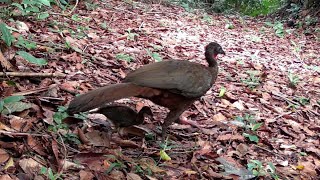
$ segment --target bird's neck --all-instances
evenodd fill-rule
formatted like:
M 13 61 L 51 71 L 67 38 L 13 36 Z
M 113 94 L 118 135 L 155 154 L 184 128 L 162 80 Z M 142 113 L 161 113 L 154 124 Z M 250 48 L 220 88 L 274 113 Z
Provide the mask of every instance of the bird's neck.
M 140 111 L 137 116 L 136 119 L 137 124 L 138 123 L 142 123 L 144 120 L 144 113 Z
M 216 59 L 216 56 L 218 55 L 212 54 L 214 55 L 208 54 L 204 55 L 206 56 L 206 59 L 209 65 L 209 67 L 213 67 L 214 68 L 218 66 Z

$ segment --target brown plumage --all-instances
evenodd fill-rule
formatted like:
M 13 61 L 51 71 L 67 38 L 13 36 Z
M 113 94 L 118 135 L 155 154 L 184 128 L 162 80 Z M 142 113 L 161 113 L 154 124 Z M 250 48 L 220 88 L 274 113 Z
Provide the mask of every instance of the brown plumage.
M 205 56 L 209 65 L 208 67 L 197 63 L 186 61 L 164 61 L 146 65 L 128 74 L 122 83 L 105 86 L 78 96 L 70 103 L 68 110 L 69 113 L 76 113 L 89 110 L 101 106 L 106 103 L 114 101 L 123 98 L 131 97 L 133 96 L 148 99 L 159 105 L 166 107 L 170 110 L 162 126 L 162 140 L 164 140 L 166 136 L 167 127 L 179 118 L 179 117 L 194 101 L 198 99 L 208 91 L 216 80 L 218 71 L 218 65 L 216 61 L 216 56 L 219 54 L 226 54 L 218 43 L 212 42 L 205 47 Z
M 151 110 L 149 107 L 145 106 L 138 112 L 127 106 L 119 105 L 107 105 L 100 108 L 96 111 L 94 112 L 99 113 L 105 115 L 109 120 L 113 122 L 113 124 L 117 127 L 128 127 L 130 126 L 142 124 L 144 120 L 144 118 L 148 116 L 148 117 L 152 118 L 153 115 Z

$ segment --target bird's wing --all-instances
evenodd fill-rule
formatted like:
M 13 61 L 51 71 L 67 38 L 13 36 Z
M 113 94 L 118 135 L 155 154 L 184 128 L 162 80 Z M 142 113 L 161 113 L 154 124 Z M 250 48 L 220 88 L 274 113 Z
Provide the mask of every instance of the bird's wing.
M 198 97 L 203 95 L 211 86 L 212 75 L 208 69 L 204 66 L 200 64 L 187 61 L 164 61 L 147 65 L 146 65 L 128 74 L 124 81 L 125 82 L 129 82 L 141 86 L 163 89 L 167 89 L 173 92 L 176 92 L 182 95 L 189 97 Z

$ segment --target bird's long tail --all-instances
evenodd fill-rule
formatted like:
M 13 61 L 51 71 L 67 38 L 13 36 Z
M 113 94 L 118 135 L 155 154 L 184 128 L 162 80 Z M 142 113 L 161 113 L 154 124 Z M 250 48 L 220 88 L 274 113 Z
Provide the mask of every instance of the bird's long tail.
M 120 99 L 134 96 L 138 96 L 142 94 L 144 94 L 152 89 L 145 87 L 138 86 L 131 83 L 121 83 L 119 84 L 114 84 L 99 88 L 78 96 L 73 100 L 71 101 L 67 110 L 68 113 L 71 114 L 87 111 L 98 107 L 101 106 L 106 103 L 114 101 Z

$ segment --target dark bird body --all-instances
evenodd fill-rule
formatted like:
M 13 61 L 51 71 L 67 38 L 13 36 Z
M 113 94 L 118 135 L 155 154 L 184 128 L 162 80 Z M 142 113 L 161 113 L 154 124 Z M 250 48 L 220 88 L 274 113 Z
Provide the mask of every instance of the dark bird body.
M 105 86 L 86 93 L 76 97 L 70 104 L 68 110 L 69 113 L 76 113 L 89 110 L 101 106 L 106 103 L 114 101 L 123 98 L 131 97 L 133 96 L 148 99 L 159 105 L 166 107 L 170 110 L 162 126 L 162 141 L 166 136 L 167 127 L 179 118 L 179 117 L 192 103 L 203 95 L 209 90 L 216 80 L 218 72 L 218 65 L 216 61 L 216 56 L 219 54 L 226 54 L 218 43 L 209 43 L 205 49 L 205 56 L 209 65 L 208 67 L 197 63 L 186 61 L 164 61 L 146 65 L 134 71 L 129 73 L 122 83 Z
M 151 110 L 149 107 L 145 106 L 138 112 L 127 106 L 117 105 L 108 105 L 100 108 L 95 112 L 98 113 L 105 115 L 109 120 L 113 122 L 113 124 L 117 127 L 127 127 L 135 125 L 138 125 L 143 123 L 145 117 L 149 116 L 150 118 L 153 115 Z

